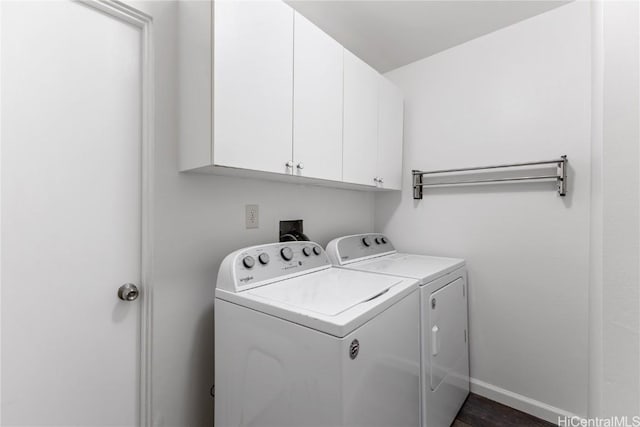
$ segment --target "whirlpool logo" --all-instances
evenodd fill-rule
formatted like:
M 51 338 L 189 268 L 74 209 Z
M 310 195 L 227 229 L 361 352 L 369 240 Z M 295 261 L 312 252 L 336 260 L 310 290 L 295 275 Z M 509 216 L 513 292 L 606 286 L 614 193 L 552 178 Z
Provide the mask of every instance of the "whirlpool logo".
M 254 277 L 252 276 L 247 276 L 239 279 L 241 283 L 242 282 L 247 283 L 249 281 L 254 279 Z
M 349 349 L 349 355 L 352 360 L 356 358 L 358 355 L 360 347 L 359 341 L 355 338 L 351 343 Z

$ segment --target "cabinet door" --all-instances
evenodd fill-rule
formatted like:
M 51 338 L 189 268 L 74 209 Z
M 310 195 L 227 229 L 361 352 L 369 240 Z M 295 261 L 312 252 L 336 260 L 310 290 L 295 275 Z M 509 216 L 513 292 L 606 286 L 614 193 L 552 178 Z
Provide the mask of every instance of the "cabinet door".
M 342 131 L 343 109 L 343 50 L 342 46 L 297 12 L 295 16 L 294 47 L 294 109 L 293 142 L 294 173 L 298 175 L 340 181 L 342 177 Z
M 378 186 L 382 188 L 401 190 L 402 178 L 403 123 L 403 98 L 401 92 L 390 82 L 385 78 L 380 75 L 379 80 L 378 127 L 377 174 L 379 179 Z
M 214 3 L 214 118 L 213 161 L 215 165 L 282 173 L 289 172 L 285 164 L 292 159 L 293 36 L 293 10 L 283 2 L 264 1 L 223 1 Z
M 343 180 L 347 182 L 375 186 L 377 154 L 378 84 L 379 76 L 377 72 L 350 52 L 344 49 L 344 117 L 343 140 Z

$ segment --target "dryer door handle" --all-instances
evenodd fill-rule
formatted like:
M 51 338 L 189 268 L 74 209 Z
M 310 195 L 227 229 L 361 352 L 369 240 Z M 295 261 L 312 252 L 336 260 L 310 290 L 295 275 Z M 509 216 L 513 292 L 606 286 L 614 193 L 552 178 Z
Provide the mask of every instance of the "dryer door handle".
M 438 347 L 438 335 L 439 329 L 437 325 L 432 327 L 431 340 L 431 348 L 432 356 L 437 356 L 439 350 Z

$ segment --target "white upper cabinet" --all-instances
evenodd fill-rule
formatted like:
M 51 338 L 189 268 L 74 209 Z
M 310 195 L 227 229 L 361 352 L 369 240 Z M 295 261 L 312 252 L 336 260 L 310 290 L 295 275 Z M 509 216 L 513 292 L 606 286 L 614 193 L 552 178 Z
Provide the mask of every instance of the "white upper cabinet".
M 213 108 L 214 121 L 213 132 L 213 164 L 222 166 L 280 173 L 287 173 L 287 162 L 292 159 L 293 38 L 293 9 L 281 2 L 267 1 L 215 1 L 214 23 Z
M 378 137 L 377 160 L 377 187 L 382 188 L 400 190 L 402 181 L 403 123 L 403 98 L 400 91 L 381 75 L 378 79 Z
M 376 185 L 377 158 L 378 120 L 378 84 L 379 74 L 370 66 L 345 49 L 344 54 L 344 116 L 343 135 L 343 180 L 346 182 L 373 186 Z
M 309 177 L 338 181 L 342 180 L 342 136 L 343 114 L 343 47 L 296 11 L 295 15 L 294 30 L 293 145 L 294 174 Z
M 358 58 L 284 2 L 245 0 L 203 1 L 181 0 L 178 4 L 178 52 L 180 169 L 353 188 L 400 189 L 401 178 L 403 105 L 400 93 L 374 69 Z

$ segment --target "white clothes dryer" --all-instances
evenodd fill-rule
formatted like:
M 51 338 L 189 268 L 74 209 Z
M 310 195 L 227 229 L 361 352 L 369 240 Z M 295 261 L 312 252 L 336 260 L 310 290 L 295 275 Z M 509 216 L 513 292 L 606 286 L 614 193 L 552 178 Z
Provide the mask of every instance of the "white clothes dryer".
M 410 278 L 419 281 L 420 293 L 421 365 L 421 427 L 443 427 L 451 425 L 469 393 L 468 313 L 467 294 L 467 278 L 464 260 L 403 253 L 397 252 L 388 237 L 377 233 L 371 233 L 336 238 L 327 245 L 327 253 L 335 266 L 356 271 L 375 273 L 389 276 Z
M 420 315 L 417 280 L 355 271 L 332 267 L 324 250 L 314 242 L 286 242 L 251 247 L 239 250 L 227 256 L 219 268 L 215 305 L 215 426 L 233 426 L 419 426 L 420 363 L 419 326 L 415 319 Z

